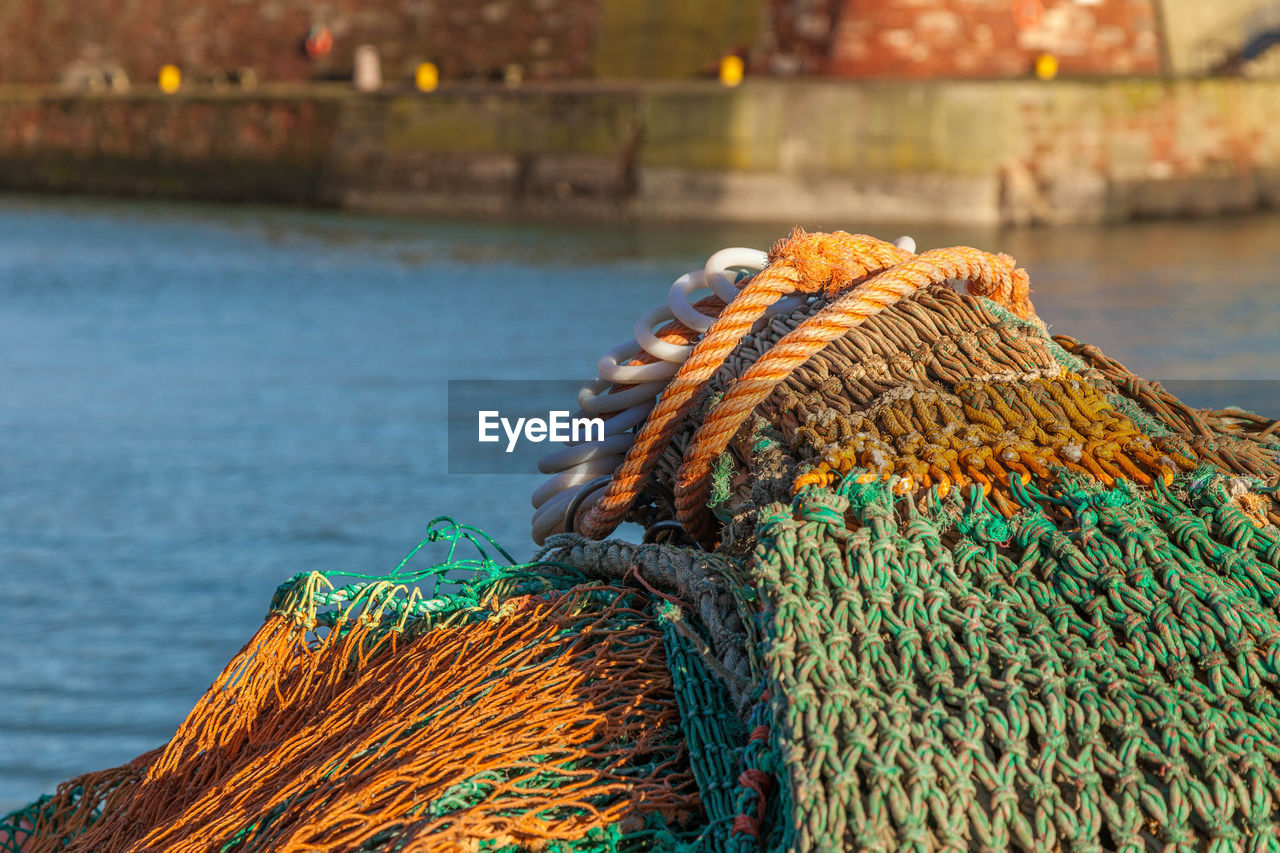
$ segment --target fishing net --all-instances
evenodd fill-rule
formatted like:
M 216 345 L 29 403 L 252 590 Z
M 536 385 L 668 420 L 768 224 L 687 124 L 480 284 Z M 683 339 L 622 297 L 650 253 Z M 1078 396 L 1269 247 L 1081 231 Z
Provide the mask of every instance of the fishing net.
M 630 452 L 600 503 L 570 505 L 568 524 L 593 533 L 623 513 L 669 541 L 640 544 L 555 534 L 530 564 L 517 565 L 475 531 L 442 521 L 429 539 L 450 543 L 439 565 L 336 586 L 323 575 L 300 575 L 279 589 L 264 627 L 228 666 L 168 745 L 123 767 L 74 779 L 0 825 L 0 850 L 943 850 L 1280 850 L 1280 421 L 1236 409 L 1198 410 L 1082 342 L 1046 332 L 1010 262 L 971 251 L 906 254 L 871 242 L 803 234 L 771 257 L 776 293 L 803 292 L 801 305 L 762 322 L 753 303 L 724 357 L 691 363 L 688 402 L 654 410 Z M 454 591 L 415 591 L 459 568 L 474 576 Z M 461 561 L 458 548 L 474 545 L 482 556 Z M 829 275 L 828 260 L 855 272 Z
M 565 566 L 504 564 L 492 558 L 506 556 L 476 531 L 440 519 L 427 539 L 450 543 L 446 561 L 425 570 L 410 570 L 408 562 L 390 576 L 336 586 L 322 574 L 299 575 L 278 589 L 265 624 L 221 674 L 168 744 L 124 767 L 68 781 L 54 794 L 7 818 L 8 849 L 105 851 L 150 850 L 300 851 L 304 850 L 531 849 L 602 851 L 671 839 L 701 813 L 660 624 L 645 591 L 591 582 Z M 454 593 L 422 597 L 423 584 L 460 571 L 476 576 Z M 485 548 L 478 559 L 459 559 L 458 548 L 470 542 Z

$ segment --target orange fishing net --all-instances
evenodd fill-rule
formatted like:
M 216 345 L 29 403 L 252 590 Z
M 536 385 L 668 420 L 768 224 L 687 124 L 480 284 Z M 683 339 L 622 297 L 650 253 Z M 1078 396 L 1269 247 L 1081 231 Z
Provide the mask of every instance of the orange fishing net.
M 686 821 L 700 809 L 678 725 L 679 717 L 658 625 L 628 604 L 639 597 L 629 589 L 579 586 L 569 593 L 494 599 L 485 619 L 418 631 L 380 630 L 379 619 L 354 618 L 309 641 L 305 621 L 274 614 L 224 670 L 166 747 L 102 777 L 86 795 L 84 778 L 66 783 L 40 821 L 62 831 L 46 834 L 38 825 L 27 851 L 236 850 L 308 851 L 477 849 L 481 841 L 538 849 L 551 840 L 573 840 L 607 827 L 638 829 L 649 812 Z M 101 819 L 63 849 L 62 840 L 88 823 L 104 799 L 111 800 Z

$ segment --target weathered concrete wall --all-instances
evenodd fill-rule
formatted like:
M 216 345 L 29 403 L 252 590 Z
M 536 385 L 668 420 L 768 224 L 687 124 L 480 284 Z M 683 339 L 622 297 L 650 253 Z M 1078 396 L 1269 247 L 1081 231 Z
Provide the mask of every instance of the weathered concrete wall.
M 162 196 L 271 199 L 394 212 L 669 219 L 786 220 L 832 224 L 892 220 L 908 222 L 1071 222 L 1247 210 L 1280 203 L 1280 81 L 1213 80 L 1172 82 L 1132 79 L 1066 82 L 755 83 L 730 91 L 712 84 L 568 85 L 523 88 L 455 87 L 432 94 L 361 97 L 337 87 L 325 93 L 162 98 L 158 96 L 84 98 L 30 94 L 0 95 L 0 189 L 115 192 Z
M 1048 86 L 1031 94 L 1025 90 L 1007 106 L 1017 112 L 1007 117 L 1017 129 L 1001 165 L 1004 220 L 1094 220 L 1118 216 L 1193 215 L 1280 205 L 1280 81 L 1207 80 L 1170 82 L 1130 80 L 1091 86 Z
M 658 93 L 648 98 L 641 163 L 644 179 L 633 208 L 652 214 L 678 210 L 679 182 L 696 180 L 703 212 L 724 218 L 758 218 L 770 211 L 785 219 L 890 219 L 966 222 L 1091 222 L 1152 215 L 1192 215 L 1247 210 L 1280 203 L 1280 124 L 1274 121 L 1280 101 L 1280 81 L 1144 81 L 1140 79 L 1044 84 L 1021 82 L 766 86 L 716 99 L 691 91 Z M 692 134 L 698 115 L 713 117 Z
M 0 183 L 5 189 L 318 204 L 328 201 L 321 176 L 328 167 L 333 130 L 343 103 L 332 97 L 285 98 L 268 95 L 223 97 L 167 98 L 159 95 L 91 98 L 10 90 L 0 101 Z

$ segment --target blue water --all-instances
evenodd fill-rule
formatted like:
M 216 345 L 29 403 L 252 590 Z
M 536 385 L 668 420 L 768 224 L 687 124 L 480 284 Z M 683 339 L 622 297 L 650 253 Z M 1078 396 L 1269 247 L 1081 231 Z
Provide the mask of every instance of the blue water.
M 445 381 L 472 378 L 591 378 L 598 353 L 627 335 L 638 312 L 664 297 L 671 279 L 723 245 L 767 245 L 784 229 L 584 227 L 423 222 L 273 210 L 11 198 L 0 200 L 0 584 L 7 603 L 0 629 L 0 808 L 20 805 L 74 773 L 117 764 L 164 742 L 219 669 L 257 627 L 277 583 L 302 569 L 384 571 L 416 542 L 429 519 L 446 512 L 487 529 L 521 557 L 529 556 L 527 496 L 537 478 L 446 475 Z M 921 246 L 961 242 L 1009 252 L 1030 268 L 1041 316 L 1152 377 L 1272 379 L 1280 374 L 1280 218 L 1010 233 L 957 229 L 916 231 Z M 1274 386 L 1260 382 L 1231 385 L 1260 408 Z M 814 229 L 858 223 L 807 223 Z

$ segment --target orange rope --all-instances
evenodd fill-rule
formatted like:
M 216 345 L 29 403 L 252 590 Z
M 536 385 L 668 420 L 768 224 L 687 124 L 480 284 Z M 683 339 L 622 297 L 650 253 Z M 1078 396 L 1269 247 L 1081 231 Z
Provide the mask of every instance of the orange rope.
M 967 247 L 931 250 L 907 259 L 867 280 L 783 337 L 742 375 L 699 428 L 686 454 L 679 472 L 675 490 L 677 517 L 692 537 L 707 543 L 714 528 L 706 506 L 713 462 L 758 403 L 765 399 L 779 382 L 826 345 L 871 316 L 892 305 L 919 288 L 956 278 L 967 280 L 969 293 L 991 298 L 1023 317 L 1033 316 L 1027 276 L 1008 256 L 991 254 Z
M 771 250 L 768 264 L 723 311 L 664 390 L 659 403 L 644 422 L 622 465 L 615 472 L 606 492 L 576 526 L 584 535 L 598 540 L 610 534 L 632 506 L 696 394 L 721 365 L 731 351 L 775 302 L 792 292 L 837 294 L 865 277 L 910 257 L 912 253 L 872 237 L 843 232 L 810 234 L 798 228 Z

